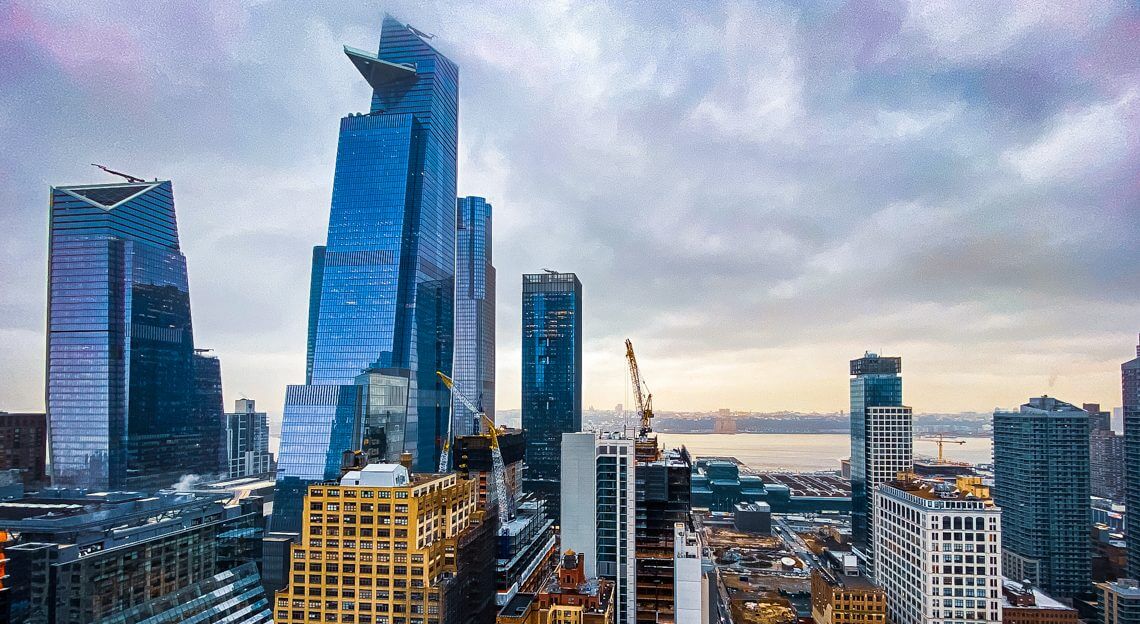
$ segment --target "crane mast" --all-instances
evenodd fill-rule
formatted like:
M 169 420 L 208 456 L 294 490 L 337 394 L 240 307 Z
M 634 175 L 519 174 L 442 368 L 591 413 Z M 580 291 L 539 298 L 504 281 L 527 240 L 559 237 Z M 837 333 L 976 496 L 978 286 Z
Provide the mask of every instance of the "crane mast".
M 455 384 L 453 380 L 442 372 L 437 371 L 437 375 L 449 390 L 484 425 L 486 432 L 480 435 L 489 437 L 492 457 L 491 486 L 488 493 L 488 499 L 495 498 L 501 527 L 505 525 L 513 515 L 510 497 L 507 492 L 505 464 L 498 441 L 498 431 L 493 421 L 467 397 Z M 440 461 L 440 472 L 446 471 L 450 446 L 451 428 L 449 419 L 448 438 L 445 442 Z

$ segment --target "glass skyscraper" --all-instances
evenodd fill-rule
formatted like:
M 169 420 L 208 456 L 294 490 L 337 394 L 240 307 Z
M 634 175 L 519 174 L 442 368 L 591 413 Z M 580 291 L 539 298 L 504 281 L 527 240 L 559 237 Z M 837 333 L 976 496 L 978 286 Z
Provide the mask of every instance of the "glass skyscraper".
M 371 457 L 394 460 L 405 450 L 413 454 L 416 471 L 434 471 L 450 411 L 450 395 L 436 377 L 436 370 L 451 374 L 455 265 L 458 67 L 428 44 L 422 34 L 390 17 L 384 18 L 378 54 L 345 47 L 345 53 L 373 89 L 370 112 L 342 118 L 334 178 L 327 244 L 314 251 L 305 385 L 288 387 L 283 419 L 274 520 L 274 530 L 294 531 L 300 528 L 300 507 L 306 483 L 338 477 L 343 450 L 364 449 Z
M 1002 570 L 1011 579 L 1027 579 L 1054 598 L 1069 599 L 1092 592 L 1089 538 L 1090 500 L 1089 417 L 1087 412 L 1068 403 L 1046 396 L 1032 398 L 1017 411 L 996 410 L 993 416 L 994 502 L 1002 508 Z
M 1130 578 L 1140 578 L 1140 514 L 1134 511 L 1140 509 L 1140 344 L 1136 349 L 1137 357 L 1121 365 L 1122 379 L 1122 403 L 1123 407 L 1126 507 L 1134 512 L 1126 514 L 1126 531 L 1128 564 L 1127 571 Z
M 526 433 L 526 461 L 528 470 L 524 482 L 526 489 L 545 497 L 550 517 L 557 519 L 560 515 L 560 478 L 562 433 L 582 431 L 582 285 L 574 273 L 545 272 L 523 275 L 522 298 L 522 426 Z
M 466 197 L 457 199 L 457 233 L 455 324 L 455 349 L 453 377 L 460 389 L 493 420 L 495 403 L 495 270 L 492 264 L 492 206 L 480 197 Z M 459 436 L 477 434 L 482 427 L 456 396 L 452 398 L 453 434 Z
M 901 357 L 884 357 L 868 352 L 864 357 L 850 361 L 852 529 L 853 544 L 866 557 L 871 557 L 872 539 L 872 506 L 875 486 L 895 479 L 899 471 L 910 470 L 913 464 L 912 452 L 913 442 L 911 409 L 902 405 Z
M 46 403 L 48 407 L 53 485 L 66 487 L 149 490 L 170 486 L 187 474 L 208 475 L 220 471 L 220 415 L 211 408 L 215 383 L 221 387 L 215 360 L 195 355 L 185 257 L 180 251 L 171 182 L 156 182 L 54 187 L 51 194 Z

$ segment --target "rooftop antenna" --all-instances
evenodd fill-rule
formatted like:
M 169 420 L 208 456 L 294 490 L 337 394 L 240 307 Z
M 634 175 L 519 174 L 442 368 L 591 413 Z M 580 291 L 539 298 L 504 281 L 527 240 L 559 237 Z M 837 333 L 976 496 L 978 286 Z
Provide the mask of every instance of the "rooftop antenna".
M 113 170 L 104 165 L 93 163 L 90 164 L 100 169 L 107 173 L 124 178 L 129 182 L 134 183 L 142 183 L 146 181 L 128 174 Z

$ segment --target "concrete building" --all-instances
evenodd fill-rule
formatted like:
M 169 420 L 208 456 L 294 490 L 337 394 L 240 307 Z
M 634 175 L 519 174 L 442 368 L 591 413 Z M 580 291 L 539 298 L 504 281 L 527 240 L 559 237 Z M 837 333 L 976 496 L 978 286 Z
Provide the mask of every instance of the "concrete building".
M 824 558 L 826 566 L 812 569 L 811 586 L 811 614 L 816 624 L 883 624 L 887 619 L 887 604 L 885 592 L 860 574 L 855 556 L 847 553 L 837 555 L 827 552 Z
M 1001 622 L 1001 513 L 978 478 L 959 478 L 957 483 L 927 482 L 908 478 L 880 484 L 876 496 L 875 540 L 876 544 L 875 579 L 886 595 L 889 620 L 894 624 L 967 624 Z
M 698 533 L 692 531 L 686 523 L 677 522 L 674 526 L 673 545 L 674 549 L 672 586 L 674 607 L 672 621 L 676 624 L 707 624 L 709 616 L 709 585 L 702 566 L 702 545 Z
M 258 564 L 264 519 L 261 500 L 250 496 L 237 502 L 228 496 L 165 493 L 156 496 L 127 492 L 92 492 L 49 489 L 34 497 L 0 503 L 0 530 L 11 537 L 2 547 L 9 578 L 3 583 L 10 591 L 11 621 L 32 624 L 55 624 L 104 621 L 136 608 L 151 612 L 159 600 L 195 586 L 245 563 Z M 244 568 L 240 575 L 253 578 L 252 588 L 261 585 L 255 570 Z
M 1012 579 L 1028 580 L 1051 596 L 1067 601 L 1091 592 L 1089 461 L 1089 418 L 1086 411 L 1052 397 L 1033 397 L 1017 411 L 996 410 L 993 419 L 994 476 L 993 501 L 1003 509 L 1002 561 L 1006 575 Z
M 304 500 L 305 517 L 300 540 L 292 546 L 293 571 L 288 588 L 276 592 L 275 622 L 282 624 L 322 621 L 385 622 L 395 614 L 408 614 L 429 624 L 445 624 L 474 621 L 487 616 L 468 606 L 468 584 L 463 577 L 471 571 L 461 568 L 463 535 L 472 530 L 483 530 L 480 512 L 476 511 L 475 483 L 452 474 L 411 474 L 404 464 L 371 464 L 349 471 L 338 481 L 310 485 Z
M 20 479 L 26 489 L 35 489 L 49 484 L 46 469 L 47 431 L 47 418 L 45 413 L 10 413 L 0 411 L 0 471 L 20 470 Z
M 1079 619 L 1078 612 L 1047 595 L 1029 584 L 1015 582 L 1007 579 L 1003 582 L 1002 591 L 1003 600 L 1002 609 L 1002 624 L 1076 624 Z
M 1100 600 L 1101 624 L 1140 624 L 1140 584 L 1134 579 L 1125 578 L 1114 581 L 1097 584 Z
M 269 431 L 267 414 L 256 410 L 255 401 L 250 399 L 240 399 L 235 401 L 235 411 L 225 414 L 226 428 L 226 453 L 229 478 L 234 478 L 269 474 L 272 469 L 272 460 L 269 450 Z
M 561 446 L 561 549 L 574 551 L 584 562 L 586 574 L 589 579 L 603 578 L 614 582 L 614 611 L 616 624 L 635 624 L 637 611 L 636 596 L 637 583 L 636 552 L 636 468 L 634 441 L 616 433 L 581 432 L 563 434 Z

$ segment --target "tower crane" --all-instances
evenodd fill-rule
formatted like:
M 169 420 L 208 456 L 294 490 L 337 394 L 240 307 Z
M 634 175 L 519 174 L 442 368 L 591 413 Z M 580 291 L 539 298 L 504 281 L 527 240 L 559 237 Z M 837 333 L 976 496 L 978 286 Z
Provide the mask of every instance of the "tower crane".
M 498 440 L 498 430 L 494 422 L 480 409 L 456 386 L 454 380 L 438 370 L 437 375 L 453 395 L 485 425 L 486 433 L 480 434 L 485 437 L 489 437 L 492 457 L 492 470 L 491 480 L 492 490 L 489 494 L 488 499 L 492 493 L 496 500 L 500 526 L 504 526 L 512 517 L 510 501 L 506 486 L 506 472 L 505 465 Z M 440 461 L 440 472 L 445 471 L 448 458 L 451 433 L 449 423 L 448 438 L 445 442 Z
M 91 163 L 91 165 L 100 169 L 109 174 L 124 178 L 131 183 L 141 183 L 145 182 L 144 180 L 118 171 L 113 170 L 104 165 Z
M 631 340 L 626 338 L 626 358 L 628 362 L 631 379 L 634 390 L 638 414 L 640 419 L 638 435 L 640 439 L 646 438 L 651 431 L 651 421 L 653 417 L 652 400 L 652 394 L 642 380 Z
M 950 439 L 952 436 L 946 433 L 937 433 L 923 436 L 919 439 L 934 441 L 937 445 L 938 449 L 938 464 L 944 464 L 944 444 L 955 444 L 962 445 L 966 443 L 964 440 L 960 440 Z

